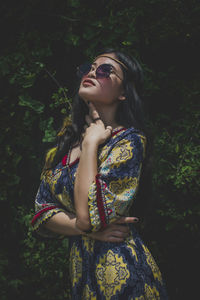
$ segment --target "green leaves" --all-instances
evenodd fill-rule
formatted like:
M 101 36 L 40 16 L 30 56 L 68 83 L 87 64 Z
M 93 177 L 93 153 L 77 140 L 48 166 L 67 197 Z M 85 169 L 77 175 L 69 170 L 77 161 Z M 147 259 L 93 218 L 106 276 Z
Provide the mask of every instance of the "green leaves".
M 44 106 L 45 108 L 44 104 L 39 101 L 35 100 L 34 100 L 27 94 L 25 95 L 21 95 L 19 96 L 19 100 L 18 104 L 21 106 L 27 107 L 31 109 L 37 113 L 40 114 L 44 111 Z
M 23 78 L 23 82 L 22 87 L 26 89 L 27 88 L 29 88 L 33 86 L 36 76 L 37 75 L 33 73 L 30 73 L 26 74 Z
M 56 133 L 56 132 L 53 128 L 53 121 L 54 121 L 53 117 L 50 117 L 49 119 L 41 121 L 40 124 L 40 128 L 44 131 L 44 135 L 42 141 L 45 142 L 51 142 L 55 141 Z
M 67 96 L 68 89 L 65 87 L 59 87 L 57 91 L 53 93 L 52 97 L 53 103 L 52 103 L 48 106 L 53 109 L 53 108 L 62 107 L 64 104 L 64 106 L 69 108 L 70 110 L 71 106 L 72 99 Z
M 192 97 L 191 99 L 184 102 L 180 109 L 181 113 L 177 119 L 173 122 L 166 122 L 167 118 L 168 117 L 159 115 L 158 122 L 155 127 L 156 131 L 155 144 L 155 151 L 154 155 L 156 159 L 154 163 L 154 172 L 153 181 L 155 194 L 154 197 L 158 199 L 160 208 L 157 212 L 159 215 L 167 218 L 165 229 L 168 231 L 172 231 L 181 226 L 187 231 L 188 230 L 197 232 L 198 225 L 194 221 L 198 214 L 197 202 L 200 196 L 200 180 L 199 176 L 200 162 L 199 158 L 200 148 L 198 141 L 200 125 L 200 117 L 195 108 L 196 106 L 196 102 Z M 160 125 L 165 123 L 165 128 Z M 162 202 L 159 201 L 162 197 Z
M 74 8 L 78 8 L 80 5 L 80 1 L 78 0 L 70 0 L 68 1 L 70 6 Z

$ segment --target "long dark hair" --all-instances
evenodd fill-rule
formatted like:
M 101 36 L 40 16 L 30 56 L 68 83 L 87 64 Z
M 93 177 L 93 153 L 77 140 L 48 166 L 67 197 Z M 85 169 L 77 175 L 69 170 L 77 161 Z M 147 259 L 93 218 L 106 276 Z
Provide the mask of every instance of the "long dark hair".
M 137 60 L 119 51 L 112 49 L 106 49 L 97 54 L 97 55 L 113 53 L 116 55 L 117 59 L 121 61 L 127 68 L 126 70 L 121 64 L 120 66 L 123 72 L 123 82 L 124 94 L 127 100 L 123 101 L 120 101 L 116 114 L 116 122 L 126 128 L 134 127 L 139 130 L 145 135 L 146 134 L 142 101 L 143 81 L 143 72 L 141 67 Z M 78 96 L 78 88 L 72 104 L 71 119 L 71 124 L 64 124 L 61 130 L 62 134 L 59 134 L 57 138 L 57 145 L 54 149 L 53 155 L 47 155 L 45 169 L 53 168 L 60 162 L 63 157 L 68 151 L 70 147 L 76 143 L 81 141 L 83 130 L 85 123 L 85 117 L 88 112 L 88 107 L 83 100 Z

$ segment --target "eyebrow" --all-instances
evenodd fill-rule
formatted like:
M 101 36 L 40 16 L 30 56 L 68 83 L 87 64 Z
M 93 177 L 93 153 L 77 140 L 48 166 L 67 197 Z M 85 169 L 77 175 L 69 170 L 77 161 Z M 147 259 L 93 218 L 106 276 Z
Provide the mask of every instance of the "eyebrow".
M 112 66 L 115 71 L 118 71 L 116 69 L 112 64 L 108 63 L 104 63 L 104 64 L 108 64 Z M 93 65 L 95 65 L 96 67 L 97 63 L 93 62 L 95 63 L 90 64 Z

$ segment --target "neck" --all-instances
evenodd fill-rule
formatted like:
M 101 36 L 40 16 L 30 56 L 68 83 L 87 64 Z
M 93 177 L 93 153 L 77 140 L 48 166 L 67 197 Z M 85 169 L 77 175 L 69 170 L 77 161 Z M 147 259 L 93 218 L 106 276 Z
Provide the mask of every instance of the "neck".
M 115 121 L 115 117 L 117 106 L 101 106 L 95 103 L 95 106 L 99 114 L 101 119 L 103 122 L 105 126 L 105 127 L 109 125 L 110 126 L 114 129 L 122 126 Z

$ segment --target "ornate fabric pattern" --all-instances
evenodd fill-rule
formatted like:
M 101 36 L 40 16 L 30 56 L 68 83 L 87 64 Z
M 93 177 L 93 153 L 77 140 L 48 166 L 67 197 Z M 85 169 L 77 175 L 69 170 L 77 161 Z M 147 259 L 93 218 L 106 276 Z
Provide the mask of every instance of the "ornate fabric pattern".
M 79 282 L 82 276 L 82 258 L 80 254 L 80 250 L 77 248 L 75 244 L 74 244 L 71 249 L 70 256 L 70 276 L 72 284 L 72 287 L 75 287 Z
M 88 198 L 89 211 L 93 231 L 96 231 L 110 223 L 116 221 L 119 215 L 125 215 L 128 213 L 128 209 L 131 205 L 136 195 L 138 186 L 144 151 L 143 147 L 144 143 L 141 142 L 141 137 L 134 133 L 127 136 L 115 143 L 104 161 L 99 167 L 99 173 L 96 177 L 96 184 L 94 183 L 90 186 Z
M 127 281 L 127 280 L 130 276 L 130 273 L 127 267 L 127 263 L 123 261 L 123 257 L 117 254 L 116 254 L 111 250 L 109 250 L 104 256 L 100 258 L 98 263 L 96 267 L 96 273 L 97 283 L 100 287 L 100 289 L 106 299 L 110 300 L 112 296 L 116 295 L 118 291 L 120 291 L 121 290 L 123 285 L 126 285 Z
M 82 299 L 84 299 L 97 300 L 97 299 L 94 293 L 92 292 L 91 291 L 88 285 L 87 284 L 84 288 L 83 292 L 83 296 Z
M 75 214 L 75 209 L 73 205 L 72 204 L 70 196 L 67 191 L 65 186 L 64 185 L 63 192 L 61 193 L 56 195 L 56 197 L 61 204 L 63 204 L 63 206 L 67 207 L 69 211 Z
M 147 247 L 144 245 L 142 245 L 145 252 L 146 257 L 147 261 L 147 262 L 150 266 L 151 267 L 154 278 L 159 280 L 162 284 L 162 276 L 160 271 L 155 261 Z
M 156 299 L 164 300 L 168 299 L 160 270 L 156 264 L 154 259 L 146 246 L 143 242 L 135 229 L 133 224 L 129 224 L 131 234 L 121 243 L 102 242 L 97 240 L 92 239 L 88 236 L 69 236 L 70 254 L 71 299 L 75 300 L 131 300 Z M 88 208 L 93 231 L 97 231 L 102 228 L 116 221 L 122 215 L 127 216 L 129 212 L 129 207 L 133 203 L 136 196 L 139 183 L 142 164 L 145 154 L 145 149 L 146 139 L 142 134 L 133 128 L 129 128 L 116 133 L 103 145 L 98 149 L 98 173 L 93 183 L 91 183 L 88 194 Z M 35 201 L 35 215 L 32 222 L 34 230 L 40 234 L 47 237 L 62 237 L 46 230 L 43 224 L 54 214 L 67 211 L 75 214 L 74 201 L 73 195 L 75 176 L 78 165 L 78 160 L 67 166 L 63 161 L 51 172 L 48 172 L 42 179 Z

